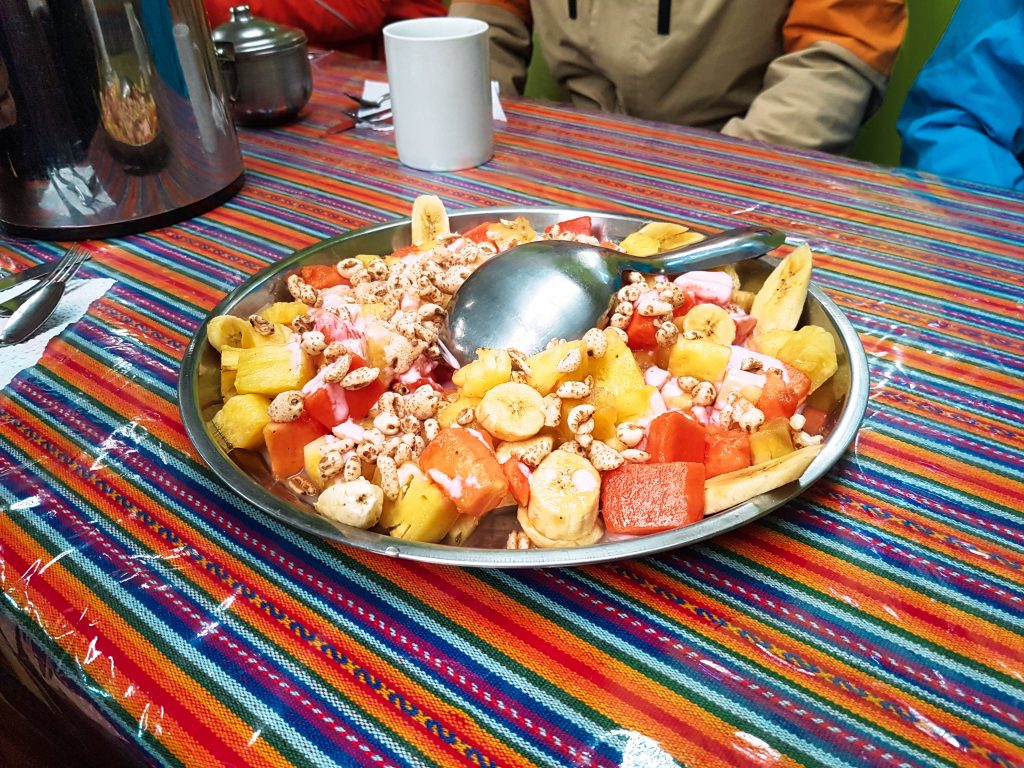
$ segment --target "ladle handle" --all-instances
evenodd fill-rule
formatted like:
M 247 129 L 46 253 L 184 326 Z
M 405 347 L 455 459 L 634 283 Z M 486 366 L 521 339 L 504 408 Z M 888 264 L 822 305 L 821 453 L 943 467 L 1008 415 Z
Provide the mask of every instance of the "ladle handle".
M 620 269 L 656 274 L 705 269 L 759 257 L 783 244 L 785 240 L 784 233 L 765 227 L 748 227 L 729 230 L 712 236 L 702 241 L 665 252 L 653 257 L 633 257 L 620 254 L 617 260 Z

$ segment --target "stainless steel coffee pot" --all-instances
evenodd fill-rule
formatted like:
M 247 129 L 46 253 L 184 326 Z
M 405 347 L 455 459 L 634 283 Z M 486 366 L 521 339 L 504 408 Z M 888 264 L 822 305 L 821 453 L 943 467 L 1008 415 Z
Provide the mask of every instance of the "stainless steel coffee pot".
M 0 0 L 0 225 L 10 234 L 61 240 L 110 237 L 148 230 L 198 215 L 224 202 L 242 186 L 243 162 L 226 101 L 201 0 Z

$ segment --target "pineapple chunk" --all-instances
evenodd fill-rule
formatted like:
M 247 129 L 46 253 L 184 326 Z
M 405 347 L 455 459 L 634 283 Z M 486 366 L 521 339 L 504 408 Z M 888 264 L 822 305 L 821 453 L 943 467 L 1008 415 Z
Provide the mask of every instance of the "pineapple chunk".
M 265 336 L 254 331 L 251 336 L 252 342 L 251 347 L 261 347 L 271 345 L 279 346 L 287 344 L 293 333 L 289 327 L 279 323 L 275 323 L 273 333 L 269 335 Z
M 595 406 L 593 437 L 606 443 L 616 436 L 616 424 L 620 421 L 629 421 L 631 417 L 620 417 L 615 398 L 608 390 L 595 387 L 590 396 L 582 400 L 573 400 L 567 399 L 562 401 L 560 423 L 555 429 L 556 435 L 562 440 L 572 440 L 574 436 L 568 425 L 568 413 L 579 404 L 586 404 Z
M 585 369 L 578 370 L 565 379 L 581 379 L 588 375 L 593 376 L 593 388 L 590 395 L 580 400 L 564 399 L 562 406 L 562 419 L 555 432 L 563 439 L 572 439 L 568 426 L 568 412 L 578 404 L 587 404 L 595 407 L 593 437 L 606 442 L 615 437 L 617 423 L 633 420 L 647 413 L 651 405 L 651 398 L 657 389 L 646 384 L 643 374 L 632 352 L 615 332 L 609 329 L 605 331 L 607 342 L 605 354 L 600 358 L 591 358 L 584 363 Z
M 221 355 L 221 371 L 237 371 L 240 350 L 242 349 L 224 346 L 220 351 Z
M 240 350 L 235 381 L 235 388 L 239 394 L 252 393 L 273 396 L 285 391 L 299 389 L 314 376 L 314 367 L 310 358 L 294 346 L 268 345 Z
M 666 387 L 662 394 L 666 407 L 671 410 L 685 410 L 693 407 L 693 397 L 691 393 L 682 391 L 677 388 L 670 389 Z
M 754 342 L 757 351 L 769 356 L 779 359 L 779 352 L 782 348 L 797 332 L 793 330 L 778 329 L 766 332 L 757 336 Z
M 732 347 L 703 339 L 690 340 L 680 337 L 673 345 L 668 364 L 668 369 L 673 376 L 691 376 L 703 381 L 717 382 L 723 378 L 732 352 Z
M 401 465 L 398 469 L 398 475 L 400 491 L 399 499 L 408 488 L 414 476 L 423 474 L 416 462 L 409 461 Z M 398 500 L 392 500 L 385 495 L 380 525 L 385 528 L 393 527 L 393 512 Z M 376 485 L 382 485 L 381 473 L 375 465 L 369 480 Z
M 441 427 L 449 427 L 455 422 L 459 414 L 466 408 L 475 408 L 482 398 L 478 397 L 468 397 L 460 395 L 456 400 L 446 405 L 440 409 L 436 417 Z
M 220 373 L 220 389 L 222 397 L 225 401 L 230 398 L 238 394 L 235 385 L 236 371 L 232 370 L 226 370 L 222 369 Z
M 525 217 L 517 216 L 514 220 L 497 223 L 488 229 L 488 235 L 497 247 L 501 250 L 534 240 L 537 234 Z
M 380 320 L 387 320 L 391 318 L 394 313 L 394 308 L 386 304 L 377 302 L 369 302 L 360 305 L 359 310 L 361 316 L 367 319 Z
M 454 504 L 432 481 L 421 472 L 413 473 L 407 488 L 394 505 L 387 506 L 378 524 L 389 530 L 391 536 L 408 540 L 436 543 L 443 539 L 460 515 Z
M 270 322 L 277 324 L 290 325 L 295 318 L 305 315 L 309 308 L 305 303 L 297 301 L 289 302 L 275 302 L 260 312 L 259 314 Z
M 333 445 L 342 441 L 333 435 L 328 434 L 313 440 L 305 445 L 303 449 L 304 469 L 311 483 L 319 490 L 324 489 L 329 483 L 323 476 L 320 469 L 320 461 L 324 454 L 330 450 Z M 340 473 L 334 477 L 341 478 Z
M 587 364 L 588 360 L 586 346 L 582 339 L 563 343 L 530 356 L 527 360 L 530 370 L 527 383 L 541 394 L 546 395 L 555 390 L 563 381 L 584 379 L 587 374 Z M 581 356 L 581 366 L 575 372 L 563 373 L 558 371 L 557 366 L 573 349 L 577 349 Z
M 794 332 L 792 336 L 778 349 L 776 357 L 799 370 L 810 378 L 812 392 L 817 389 L 835 373 L 838 368 L 835 340 L 829 332 L 820 326 L 807 325 Z
M 756 295 L 755 293 L 749 291 L 739 290 L 734 290 L 732 298 L 733 303 L 739 306 L 745 312 L 749 313 Z
M 646 384 L 644 377 L 630 349 L 612 329 L 606 329 L 605 334 L 607 341 L 606 353 L 600 358 L 590 360 L 589 373 L 593 376 L 595 393 L 601 391 L 608 393 L 614 407 L 618 413 L 617 421 L 627 421 L 647 413 L 655 388 Z
M 220 387 L 222 396 L 225 400 L 237 394 L 234 384 L 236 376 L 238 362 L 240 349 L 226 346 L 220 350 L 221 354 L 221 360 Z
M 481 398 L 489 391 L 500 384 L 510 381 L 512 372 L 511 359 L 505 350 L 497 349 L 478 349 L 477 354 L 477 359 L 456 371 L 452 376 L 452 380 L 460 389 L 460 395 Z
M 744 379 L 727 372 L 725 377 L 717 388 L 716 404 L 720 406 L 728 402 L 729 397 L 733 392 L 737 393 L 752 404 L 756 404 L 761 396 L 763 388 L 749 383 Z
M 794 451 L 788 419 L 781 417 L 777 417 L 764 424 L 750 436 L 750 446 L 753 465 L 766 462 L 788 454 Z
M 224 440 L 229 450 L 239 448 L 252 450 L 263 446 L 263 429 L 270 421 L 268 414 L 270 399 L 259 394 L 244 394 L 231 397 L 215 415 L 212 422 L 215 432 Z

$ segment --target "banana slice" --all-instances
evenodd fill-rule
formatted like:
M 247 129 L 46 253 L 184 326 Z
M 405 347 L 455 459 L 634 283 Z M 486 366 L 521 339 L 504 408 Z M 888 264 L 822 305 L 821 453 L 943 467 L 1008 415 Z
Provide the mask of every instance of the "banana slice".
M 600 474 L 588 460 L 574 453 L 559 450 L 548 454 L 530 477 L 530 500 L 524 518 L 524 529 L 537 546 L 553 546 L 548 541 L 559 542 L 558 546 L 563 546 L 567 542 L 590 543 L 600 537 L 597 518 L 601 481 Z M 531 533 L 540 534 L 535 540 Z
M 253 346 L 253 338 L 254 332 L 250 323 L 244 319 L 228 315 L 221 315 L 211 319 L 207 327 L 207 338 L 209 342 L 217 351 L 221 351 L 224 347 L 245 348 Z
M 411 241 L 414 246 L 420 247 L 435 241 L 440 237 L 450 233 L 448 216 L 442 202 L 436 195 L 420 195 L 414 199 L 411 218 Z
M 539 548 L 550 548 L 548 549 L 586 546 L 596 543 L 603 537 L 604 529 L 600 522 L 596 522 L 590 533 L 574 540 L 565 540 L 553 539 L 542 534 L 531 524 L 526 507 L 519 507 L 517 517 L 519 524 L 533 545 Z
M 680 234 L 662 239 L 659 242 L 661 252 L 675 249 L 680 247 L 698 242 L 706 239 L 704 235 L 700 233 L 691 231 L 680 233 Z
M 320 495 L 314 506 L 321 515 L 337 522 L 366 530 L 376 524 L 382 514 L 384 497 L 382 489 L 362 477 L 352 481 L 336 483 L 327 487 Z
M 704 235 L 691 231 L 684 225 L 668 222 L 650 222 L 639 229 L 636 233 L 654 239 L 658 244 L 658 253 L 678 248 L 705 239 Z
M 453 546 L 464 546 L 466 542 L 474 532 L 483 518 L 475 515 L 462 514 L 456 520 L 443 539 L 441 543 Z
M 669 222 L 650 222 L 639 228 L 638 232 L 659 241 L 685 233 L 689 231 L 688 227 L 680 224 Z
M 819 444 L 806 447 L 773 460 L 739 470 L 713 477 L 705 482 L 705 515 L 712 514 L 745 502 L 758 495 L 778 488 L 801 477 L 823 446 Z
M 660 244 L 658 240 L 648 235 L 642 233 L 638 231 L 629 235 L 620 242 L 619 246 L 626 253 L 633 256 L 642 257 L 651 256 L 658 253 L 660 249 Z
M 772 272 L 757 293 L 751 306 L 750 313 L 758 321 L 754 331 L 755 336 L 777 329 L 792 330 L 796 328 L 803 310 L 808 290 L 813 264 L 813 254 L 807 246 L 800 246 L 789 254 Z
M 723 308 L 713 304 L 699 304 L 688 311 L 683 318 L 683 330 L 699 333 L 706 340 L 725 345 L 731 345 L 736 337 L 736 325 L 729 313 Z
M 528 385 L 514 382 L 506 382 L 491 389 L 485 394 L 475 409 L 476 420 L 492 435 L 502 441 L 515 441 L 524 440 L 537 434 L 544 427 L 544 402 L 540 394 L 533 388 Z

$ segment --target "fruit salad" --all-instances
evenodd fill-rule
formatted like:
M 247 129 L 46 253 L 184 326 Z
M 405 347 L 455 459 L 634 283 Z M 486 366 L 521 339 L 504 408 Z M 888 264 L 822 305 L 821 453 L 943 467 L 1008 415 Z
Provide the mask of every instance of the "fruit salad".
M 827 415 L 817 394 L 838 369 L 835 340 L 825 328 L 800 324 L 814 260 L 806 246 L 793 250 L 755 292 L 744 289 L 734 267 L 657 276 L 626 273 L 606 320 L 577 339 L 555 339 L 534 355 L 515 349 L 479 349 L 476 360 L 455 371 L 444 364 L 438 336 L 449 301 L 473 269 L 509 247 L 539 239 L 573 239 L 647 257 L 703 238 L 680 223 L 651 222 L 618 243 L 606 242 L 585 216 L 535 231 L 526 217 L 488 222 L 465 232 L 451 232 L 443 203 L 434 196 L 420 196 L 412 207 L 411 244 L 392 253 L 359 255 L 331 264 L 303 266 L 286 278 L 291 300 L 275 302 L 249 317 L 216 316 L 207 324 L 207 340 L 220 353 L 222 405 L 210 426 L 225 450 L 262 451 L 274 477 L 307 503 L 311 512 L 339 523 L 416 541 L 464 545 L 483 518 L 500 508 L 514 508 L 517 524 L 506 545 L 514 549 L 586 546 L 608 537 L 646 535 L 686 526 L 800 477 L 821 448 Z

